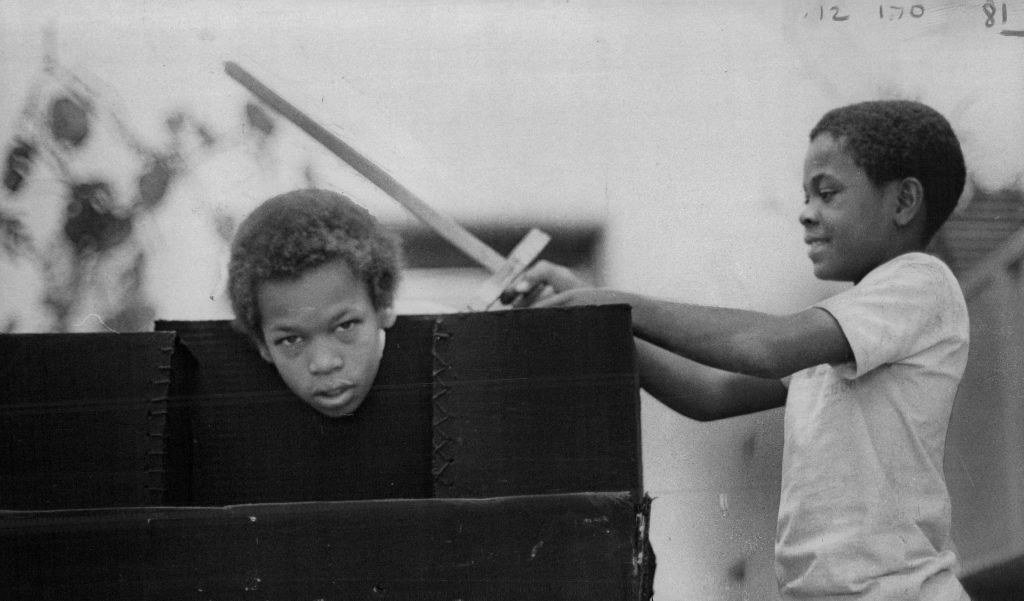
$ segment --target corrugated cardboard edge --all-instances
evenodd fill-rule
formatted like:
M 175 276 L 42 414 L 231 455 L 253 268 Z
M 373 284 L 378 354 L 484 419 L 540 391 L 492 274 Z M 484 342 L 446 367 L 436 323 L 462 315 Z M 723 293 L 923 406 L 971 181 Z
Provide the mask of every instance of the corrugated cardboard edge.
M 432 424 L 433 428 L 432 457 L 432 474 L 435 490 L 438 486 L 449 487 L 453 485 L 453 481 L 444 474 L 454 465 L 454 455 L 448 448 L 458 443 L 448 432 L 446 424 L 452 417 L 445 402 L 452 389 L 447 383 L 452 367 L 445 359 L 445 355 L 451 334 L 442 330 L 443 318 L 435 318 L 432 335 L 433 341 L 431 349 L 433 364 L 432 376 L 433 380 L 432 407 L 433 411 Z
M 166 339 L 162 341 L 158 363 L 154 366 L 154 370 L 147 394 L 147 444 L 144 470 L 147 475 L 147 492 L 149 503 L 153 505 L 160 505 L 165 503 L 166 484 L 165 479 L 167 449 L 167 422 L 172 370 L 171 359 L 175 349 L 175 336 L 169 332 Z
M 652 498 L 645 493 L 641 500 L 636 506 L 636 538 L 634 542 L 634 581 L 638 583 L 639 589 L 636 598 L 643 601 L 651 601 L 654 595 L 653 584 L 656 567 L 656 559 L 650 540 L 649 534 L 651 515 Z

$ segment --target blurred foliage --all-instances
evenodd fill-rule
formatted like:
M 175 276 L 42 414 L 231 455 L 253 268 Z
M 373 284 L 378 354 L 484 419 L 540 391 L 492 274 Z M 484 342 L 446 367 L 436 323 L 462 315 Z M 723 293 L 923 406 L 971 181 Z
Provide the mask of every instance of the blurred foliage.
M 23 222 L 17 218 L 0 211 L 0 246 L 8 255 L 15 256 L 21 255 L 30 244 L 30 240 Z
M 20 188 L 26 177 L 30 174 L 33 159 L 36 153 L 35 146 L 23 140 L 15 140 L 13 146 L 8 153 L 6 163 L 3 179 L 4 186 L 12 192 L 17 192 Z
M 28 94 L 13 136 L 7 141 L 0 201 L 0 260 L 29 262 L 45 283 L 40 303 L 52 317 L 51 331 L 69 331 L 80 328 L 82 314 L 104 327 L 118 331 L 151 330 L 154 310 L 144 291 L 148 260 L 146 246 L 138 238 L 138 221 L 160 208 L 176 185 L 204 158 L 200 154 L 217 150 L 224 137 L 187 110 L 174 109 L 165 116 L 165 144 L 155 147 L 144 142 L 132 130 L 116 105 L 74 74 L 48 57 Z M 275 131 L 275 120 L 258 104 L 248 101 L 239 113 L 238 129 L 262 142 Z M 114 173 L 84 175 L 70 166 L 90 154 L 112 153 L 111 141 L 136 161 L 115 161 Z M 46 214 L 60 220 L 50 228 L 58 235 L 38 238 L 29 226 L 32 217 Z M 221 240 L 229 241 L 235 226 L 233 218 L 215 211 L 212 224 Z M 0 331 L 15 331 L 20 323 L 17 316 L 0 316 Z M 51 183 L 55 177 L 60 186 L 46 185 L 29 193 L 34 178 Z M 120 192 L 114 181 L 134 182 L 133 190 Z M 101 143 L 92 143 L 99 134 L 113 132 Z M 184 143 L 185 136 L 198 141 L 198 145 Z

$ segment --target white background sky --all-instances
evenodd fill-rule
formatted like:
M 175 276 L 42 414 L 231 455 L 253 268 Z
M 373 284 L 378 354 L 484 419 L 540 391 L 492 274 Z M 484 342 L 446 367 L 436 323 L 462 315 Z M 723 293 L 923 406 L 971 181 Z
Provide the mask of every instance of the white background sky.
M 728 273 L 700 272 L 685 276 L 707 288 L 721 287 L 721 279 L 750 280 L 741 258 L 761 251 L 758 230 L 767 218 L 793 225 L 801 195 L 798 178 L 807 129 L 824 110 L 839 103 L 894 94 L 924 99 L 949 115 L 960 133 L 974 178 L 988 187 L 1011 185 L 1021 177 L 1023 39 L 999 36 L 999 27 L 1024 27 L 1024 6 L 1008 2 L 1008 24 L 987 28 L 980 2 L 926 2 L 924 17 L 898 17 L 889 4 L 880 19 L 877 4 L 860 0 L 826 4 L 815 2 L 545 2 L 354 2 L 315 0 L 109 1 L 6 0 L 0 3 L 0 140 L 11 140 L 27 93 L 42 64 L 44 27 L 53 28 L 57 59 L 98 87 L 140 136 L 159 138 L 167 111 L 182 106 L 226 131 L 236 126 L 246 92 L 223 73 L 223 61 L 235 60 L 379 162 L 436 208 L 464 222 L 621 223 L 609 280 L 633 286 L 645 283 L 623 262 L 642 263 L 646 223 L 630 224 L 630 211 L 659 215 L 653 225 L 677 228 L 680 235 L 661 244 L 675 256 L 721 257 L 717 243 L 745 249 Z M 218 285 L 216 241 L 200 219 L 220 211 L 239 216 L 268 194 L 295 186 L 286 176 L 298 165 L 314 162 L 329 185 L 351 193 L 388 222 L 414 220 L 393 201 L 294 130 L 275 142 L 278 159 L 255 167 L 229 151 L 209 162 L 177 194 L 186 199 L 153 224 L 148 239 L 167 253 L 153 261 L 165 276 L 164 293 L 191 285 L 213 290 Z M 79 171 L 117 172 L 125 158 L 102 151 L 83 161 Z M 199 296 L 175 299 L 176 306 L 200 313 Z M 678 279 L 655 276 L 652 291 L 670 291 Z M 796 243 L 778 250 L 801 261 L 802 251 Z M 796 229 L 777 233 L 781 239 L 799 238 Z

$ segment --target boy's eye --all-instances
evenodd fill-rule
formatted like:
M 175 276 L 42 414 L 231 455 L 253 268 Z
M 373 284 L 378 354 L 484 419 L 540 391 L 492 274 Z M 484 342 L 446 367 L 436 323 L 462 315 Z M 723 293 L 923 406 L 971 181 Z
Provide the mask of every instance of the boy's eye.
M 347 331 L 353 329 L 357 324 L 359 320 L 353 319 L 341 322 L 334 327 L 338 331 Z
M 804 203 L 805 205 L 810 203 L 812 199 L 817 199 L 827 203 L 840 191 L 835 189 L 816 189 L 804 194 Z
M 296 335 L 289 335 L 275 340 L 274 344 L 278 346 L 286 347 L 286 348 L 294 346 L 300 342 L 300 337 Z

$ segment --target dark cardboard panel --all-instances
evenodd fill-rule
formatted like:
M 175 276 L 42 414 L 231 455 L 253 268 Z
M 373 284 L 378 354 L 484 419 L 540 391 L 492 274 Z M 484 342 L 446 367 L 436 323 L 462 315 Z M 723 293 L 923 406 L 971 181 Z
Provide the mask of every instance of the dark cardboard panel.
M 248 407 L 232 402 L 223 405 L 214 398 L 198 396 L 192 398 L 197 403 L 192 419 L 192 505 L 224 505 L 237 503 L 430 497 L 429 460 L 429 388 L 423 386 L 372 393 L 353 418 L 328 419 L 307 408 L 288 393 L 273 393 L 247 399 Z
M 159 322 L 155 333 L 10 335 L 0 337 L 0 381 L 6 394 L 0 402 L 0 507 L 23 509 L 156 505 L 215 506 L 232 504 L 398 498 L 473 497 L 630 490 L 640 495 L 639 402 L 628 306 L 400 317 L 390 332 L 377 382 L 368 400 L 354 418 L 325 419 L 293 396 L 252 346 L 225 321 Z
M 461 497 L 627 490 L 642 494 L 639 419 L 639 388 L 629 306 L 609 306 L 446 315 L 438 317 L 435 348 L 434 453 L 435 497 Z
M 157 328 L 176 330 L 190 359 L 176 369 L 171 421 L 181 412 L 193 438 L 185 461 L 190 471 L 188 505 L 222 505 L 231 503 L 440 497 L 457 498 L 627 490 L 642 494 L 639 436 L 639 392 L 628 306 L 614 306 L 401 317 L 390 331 L 377 387 L 355 417 L 338 420 L 324 419 L 292 397 L 273 370 L 227 322 L 159 322 Z
M 431 318 L 401 317 L 390 330 L 377 381 L 360 410 L 352 418 L 326 419 L 289 392 L 274 370 L 228 322 L 158 322 L 157 328 L 177 331 L 185 358 L 175 373 L 170 418 L 189 431 L 191 447 L 180 456 L 190 476 L 175 489 L 187 486 L 186 505 L 205 505 L 430 497 L 431 345 L 433 324 Z
M 0 509 L 42 509 L 161 504 L 163 500 L 164 440 L 167 398 L 173 333 L 30 334 L 0 335 Z
M 137 600 L 248 599 L 400 600 L 404 599 L 627 600 L 649 598 L 652 561 L 645 538 L 650 503 L 635 503 L 631 492 L 513 497 L 471 500 L 435 499 L 234 506 L 225 508 L 96 510 L 13 514 L 0 521 L 0 553 L 10 560 L 0 575 L 0 598 L 133 599 Z
M 1004 558 L 984 567 L 961 576 L 961 582 L 973 601 L 1020 601 L 1024 592 L 1024 554 L 1019 553 Z

